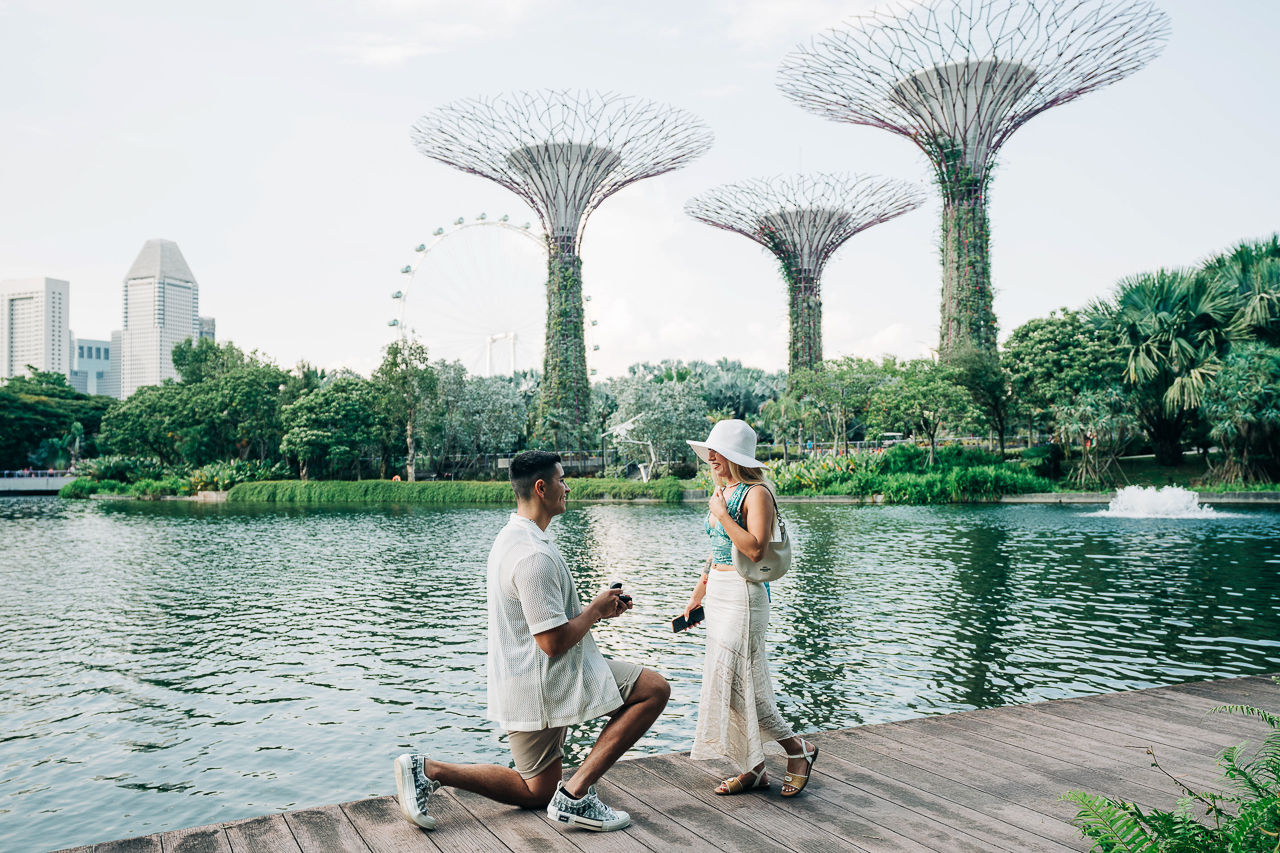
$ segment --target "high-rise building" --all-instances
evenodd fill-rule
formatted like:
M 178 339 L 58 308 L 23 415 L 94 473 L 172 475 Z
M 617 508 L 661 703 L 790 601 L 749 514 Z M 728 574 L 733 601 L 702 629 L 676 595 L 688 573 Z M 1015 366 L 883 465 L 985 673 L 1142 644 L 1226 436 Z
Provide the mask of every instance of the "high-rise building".
M 201 316 L 198 318 L 200 326 L 200 338 L 216 342 L 216 318 Z
M 28 374 L 27 365 L 42 371 L 62 373 L 69 376 L 72 366 L 70 347 L 69 314 L 69 282 L 45 277 L 0 282 L 0 377 L 6 378 Z
M 110 372 L 113 360 L 111 341 L 76 338 L 74 349 L 75 370 L 71 371 L 71 385 L 83 393 L 92 394 L 105 394 L 106 376 Z M 115 355 L 115 359 L 119 358 L 118 350 Z
M 186 339 L 200 339 L 201 327 L 198 312 L 198 285 L 176 243 L 170 240 L 154 239 L 146 242 L 125 278 L 123 289 L 124 324 L 119 352 L 120 398 L 127 398 L 139 387 L 159 384 L 166 378 L 178 378 L 172 362 L 172 348 Z
M 122 331 L 116 330 L 111 333 L 110 352 L 114 355 L 109 361 L 103 376 L 98 378 L 97 394 L 108 396 L 120 399 L 121 382 L 120 355 L 122 348 Z

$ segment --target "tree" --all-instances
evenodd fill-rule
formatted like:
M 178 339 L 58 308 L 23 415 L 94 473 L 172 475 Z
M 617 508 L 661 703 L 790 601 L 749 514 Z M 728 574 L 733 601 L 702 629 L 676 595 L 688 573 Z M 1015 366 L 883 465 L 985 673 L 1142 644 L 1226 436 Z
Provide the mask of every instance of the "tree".
M 286 431 L 281 444 L 281 451 L 297 460 L 302 479 L 308 479 L 319 470 L 334 475 L 353 470 L 359 480 L 359 461 L 365 447 L 376 442 L 383 426 L 378 389 L 375 385 L 357 377 L 343 376 L 304 396 L 283 409 L 283 423 Z
M 944 428 L 962 422 L 969 409 L 969 395 L 958 383 L 959 371 L 951 364 L 934 362 L 930 359 L 916 359 L 900 364 L 886 358 L 882 371 L 883 380 L 872 393 L 869 408 L 869 419 L 882 427 L 903 426 L 915 436 L 925 436 L 929 442 L 928 466 L 934 465 L 938 433 Z
M 1121 387 L 1113 386 L 1108 388 L 1088 390 L 1060 404 L 1055 404 L 1053 411 L 1058 438 L 1065 448 L 1075 442 L 1081 447 L 1081 458 L 1072 475 L 1072 481 L 1080 488 L 1112 485 L 1114 480 L 1110 472 L 1120 454 L 1138 428 L 1138 424 L 1130 410 L 1130 403 Z
M 775 438 L 781 437 L 784 448 L 784 462 L 789 462 L 789 448 L 788 439 L 790 432 L 800 421 L 800 413 L 803 406 L 800 397 L 784 391 L 782 394 L 762 405 L 760 412 L 764 422 Z
M 998 351 L 972 347 L 965 347 L 953 352 L 948 362 L 956 369 L 955 381 L 968 391 L 980 422 L 996 435 L 1002 459 L 1005 451 L 1005 438 L 1013 418 L 1015 401 L 1012 388 L 1012 378 L 1002 361 L 1001 355 Z
M 1047 413 L 1055 405 L 1068 403 L 1083 391 L 1108 386 L 1122 380 L 1124 365 L 1114 338 L 1084 321 L 1079 313 L 1064 307 L 1045 318 L 1032 319 L 1013 331 L 1005 344 L 1003 362 L 1009 373 L 1013 392 L 1016 398 L 1033 411 Z
M 1231 326 L 1236 306 L 1236 296 L 1222 279 L 1186 269 L 1165 269 L 1121 279 L 1111 301 L 1091 303 L 1085 315 L 1098 330 L 1115 335 L 1125 362 L 1124 381 L 1131 391 L 1136 416 L 1153 446 L 1158 465 L 1177 465 L 1182 459 L 1181 438 L 1191 415 L 1195 412 L 1235 333 Z
M 436 400 L 438 385 L 437 377 L 428 360 L 427 348 L 418 341 L 394 341 L 385 348 L 382 363 L 373 375 L 373 380 L 381 386 L 383 397 L 383 412 L 392 429 L 403 436 L 407 450 L 406 472 L 408 481 L 416 480 L 417 441 L 425 427 L 426 414 Z
M 1222 368 L 1205 393 L 1202 405 L 1203 416 L 1210 428 L 1210 436 L 1223 450 L 1226 458 L 1210 475 L 1219 482 L 1271 482 L 1280 467 L 1280 350 L 1256 342 L 1235 346 L 1223 360 Z
M 654 382 L 635 376 L 615 380 L 613 390 L 617 400 L 617 408 L 610 420 L 610 426 L 616 426 L 641 415 L 627 437 L 642 442 L 651 442 L 660 461 L 685 461 L 692 452 L 685 442 L 689 439 L 701 440 L 706 434 L 709 424 L 701 383 L 695 379 L 671 382 Z M 641 444 L 618 443 L 619 454 L 626 460 L 648 461 L 647 451 L 641 449 Z

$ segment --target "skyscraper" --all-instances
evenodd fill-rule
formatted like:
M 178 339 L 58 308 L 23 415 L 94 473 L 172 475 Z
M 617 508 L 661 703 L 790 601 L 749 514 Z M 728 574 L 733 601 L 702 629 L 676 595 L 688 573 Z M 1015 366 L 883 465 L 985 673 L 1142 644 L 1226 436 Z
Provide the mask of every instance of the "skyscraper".
M 27 374 L 27 364 L 39 370 L 69 375 L 72 365 L 70 346 L 71 336 L 68 326 L 69 316 L 69 282 L 50 278 L 32 278 L 0 282 L 0 378 Z
M 202 331 L 198 311 L 198 285 L 176 243 L 161 238 L 146 241 L 125 278 L 123 288 L 123 324 L 119 360 L 120 382 L 119 394 L 122 399 L 128 397 L 139 387 L 159 384 L 166 378 L 178 378 L 171 359 L 174 346 L 189 338 L 198 340 Z

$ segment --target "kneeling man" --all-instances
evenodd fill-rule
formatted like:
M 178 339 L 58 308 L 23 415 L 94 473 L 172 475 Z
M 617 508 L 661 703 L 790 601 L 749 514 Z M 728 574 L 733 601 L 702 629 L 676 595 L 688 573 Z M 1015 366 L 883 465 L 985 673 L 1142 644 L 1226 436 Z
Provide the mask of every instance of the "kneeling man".
M 568 565 L 546 531 L 553 518 L 565 511 L 568 489 L 558 454 L 531 450 L 513 458 L 509 472 L 518 508 L 498 535 L 488 560 L 488 717 L 507 731 L 516 769 L 492 765 L 461 765 L 434 761 L 422 754 L 403 754 L 395 760 L 397 794 L 402 814 L 413 824 L 429 829 L 436 825 L 428 806 L 428 795 L 443 785 L 474 792 L 496 801 L 525 808 L 546 808 L 551 820 L 602 832 L 623 828 L 630 823 L 628 813 L 607 807 L 596 795 L 594 784 L 650 727 L 666 706 L 671 688 L 662 676 L 637 664 L 603 658 L 589 631 L 598 620 L 623 615 L 632 605 L 621 589 L 604 590 L 583 609 Z M 562 777 L 563 747 L 568 727 L 605 715 L 611 717 L 584 762 L 566 783 Z

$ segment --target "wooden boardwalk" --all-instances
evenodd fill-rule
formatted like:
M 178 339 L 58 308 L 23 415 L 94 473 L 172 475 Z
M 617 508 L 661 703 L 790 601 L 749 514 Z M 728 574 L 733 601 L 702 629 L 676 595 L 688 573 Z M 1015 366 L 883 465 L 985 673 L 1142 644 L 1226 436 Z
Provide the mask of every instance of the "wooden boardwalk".
M 1058 799 L 1066 790 L 1081 789 L 1168 809 L 1177 797 L 1172 782 L 1152 767 L 1144 748 L 1153 748 L 1162 765 L 1189 785 L 1218 789 L 1215 758 L 1224 748 L 1248 739 L 1259 743 L 1267 729 L 1254 719 L 1204 713 L 1221 704 L 1251 704 L 1275 711 L 1280 707 L 1280 687 L 1266 677 L 1250 677 L 952 714 L 809 735 L 822 751 L 807 793 L 792 801 L 779 797 L 782 760 L 770 758 L 771 791 L 720 798 L 711 792 L 717 779 L 732 774 L 724 764 L 690 761 L 685 754 L 652 756 L 621 762 L 599 787 L 603 800 L 632 814 L 631 828 L 608 834 L 558 829 L 542 813 L 511 809 L 449 788 L 431 797 L 439 825 L 434 832 L 419 831 L 402 819 L 393 797 L 381 797 L 76 848 L 75 853 L 500 853 L 507 851 L 634 853 L 680 850 L 734 853 L 881 851 L 981 852 L 1076 851 L 1088 849 L 1069 824 L 1074 808 Z

